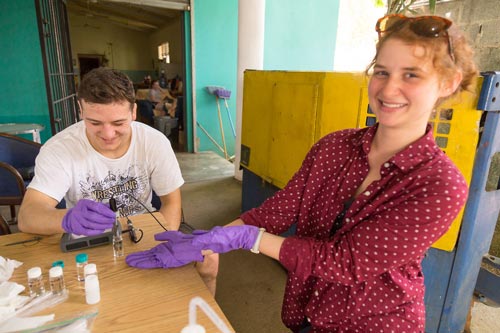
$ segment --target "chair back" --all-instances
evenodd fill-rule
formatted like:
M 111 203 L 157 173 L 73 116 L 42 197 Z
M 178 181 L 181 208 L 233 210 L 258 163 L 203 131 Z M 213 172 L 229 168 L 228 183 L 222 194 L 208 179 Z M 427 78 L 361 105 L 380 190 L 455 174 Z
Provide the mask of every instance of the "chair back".
M 25 183 L 20 173 L 14 167 L 9 164 L 4 162 L 0 162 L 0 205 L 20 205 L 22 201 L 24 195 L 26 191 Z
M 0 133 L 0 206 L 9 205 L 12 221 L 16 220 L 16 206 L 21 204 L 25 193 L 27 184 L 31 181 L 35 164 L 35 160 L 41 148 L 41 144 L 24 139 L 20 137 L 4 133 Z
M 35 159 L 38 154 L 41 147 L 41 144 L 16 136 L 4 133 L 0 133 L 0 161 L 5 162 L 17 169 L 31 167 L 35 165 Z

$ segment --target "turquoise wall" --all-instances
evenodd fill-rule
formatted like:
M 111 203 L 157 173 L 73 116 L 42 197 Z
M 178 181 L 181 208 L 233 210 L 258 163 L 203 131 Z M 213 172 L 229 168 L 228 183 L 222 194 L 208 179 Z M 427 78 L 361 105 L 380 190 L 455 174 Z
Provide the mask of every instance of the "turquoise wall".
M 0 122 L 35 122 L 43 125 L 47 128 L 41 133 L 43 142 L 50 137 L 51 133 L 35 7 L 33 0 L 19 0 L 17 1 L 0 1 L 0 97 L 2 101 L 0 105 Z M 339 0 L 266 0 L 264 68 L 286 70 L 331 70 L 333 66 Z M 205 87 L 213 85 L 222 86 L 231 91 L 232 95 L 228 102 L 231 118 L 234 122 L 236 118 L 236 89 L 238 17 L 238 0 L 194 0 L 194 47 L 195 63 L 193 64 L 196 81 L 196 119 L 222 147 L 222 141 L 215 97 L 207 93 Z M 234 155 L 234 138 L 225 105 L 221 101 L 220 105 L 227 148 L 229 156 Z M 204 133 L 196 126 L 199 151 L 213 150 L 224 156 Z
M 333 70 L 333 67 L 340 0 L 312 0 L 308 1 L 298 0 L 266 0 L 264 55 L 264 70 L 290 70 L 323 71 Z
M 0 4 L 0 101 L 0 123 L 19 122 L 39 123 L 45 126 L 45 130 L 41 132 L 42 142 L 46 141 L 51 135 L 50 124 L 44 74 L 34 0 L 24 0 L 8 1 L 2 0 Z M 26 139 L 32 139 L 31 135 L 23 135 Z
M 264 55 L 264 70 L 290 70 L 319 71 L 333 70 L 333 67 L 340 0 L 266 0 Z M 211 85 L 223 86 L 233 92 L 228 102 L 233 122 L 236 118 L 236 93 L 238 34 L 238 0 L 194 0 L 194 9 L 195 43 L 193 51 L 195 55 L 194 71 L 196 80 L 196 119 L 222 147 L 222 142 L 215 97 L 206 92 L 205 87 Z M 223 102 L 221 104 L 221 112 L 228 153 L 231 157 L 234 153 L 234 138 Z M 211 150 L 223 155 L 200 128 L 196 127 L 199 151 Z
M 228 102 L 229 109 L 234 123 L 236 115 L 236 99 L 234 95 L 236 91 L 237 80 L 236 69 L 237 71 L 238 0 L 194 0 L 194 30 L 195 34 L 193 51 L 195 55 L 194 65 L 196 106 L 196 121 L 223 147 L 215 96 L 210 94 L 206 90 L 206 86 L 222 86 L 231 91 L 232 95 Z M 235 141 L 225 106 L 221 100 L 220 107 L 228 155 L 234 155 L 234 145 Z M 212 150 L 224 156 L 201 129 L 197 126 L 196 131 L 199 142 L 198 151 Z

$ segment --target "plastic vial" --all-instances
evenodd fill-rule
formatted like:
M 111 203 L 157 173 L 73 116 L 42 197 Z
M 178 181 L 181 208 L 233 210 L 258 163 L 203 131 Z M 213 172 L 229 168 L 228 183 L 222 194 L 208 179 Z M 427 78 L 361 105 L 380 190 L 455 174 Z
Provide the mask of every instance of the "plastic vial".
M 84 269 L 84 274 L 85 278 L 90 275 L 97 275 L 97 271 L 96 264 L 90 263 L 91 264 L 87 264 Z
M 49 277 L 50 287 L 53 294 L 60 295 L 64 293 L 65 289 L 65 285 L 64 281 L 63 270 L 61 266 L 54 266 L 56 267 L 52 267 L 49 271 Z
M 39 267 L 32 267 L 34 268 L 30 268 L 27 272 L 28 279 L 28 283 L 30 295 L 31 296 L 33 297 L 42 295 L 45 291 L 42 274 L 41 268 Z
M 77 273 L 77 277 L 78 281 L 84 281 L 84 269 L 88 262 L 88 257 L 86 253 L 79 253 L 79 254 L 75 256 Z
M 89 304 L 95 304 L 99 302 L 100 300 L 100 287 L 99 283 L 98 276 L 94 274 L 90 274 L 86 276 L 85 281 L 85 291 L 86 303 Z

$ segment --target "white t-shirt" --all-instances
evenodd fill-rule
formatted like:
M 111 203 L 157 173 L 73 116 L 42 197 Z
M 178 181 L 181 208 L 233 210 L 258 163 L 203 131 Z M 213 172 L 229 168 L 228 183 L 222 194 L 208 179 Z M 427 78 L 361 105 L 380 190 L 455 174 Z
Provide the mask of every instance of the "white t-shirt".
M 28 187 L 39 191 L 59 201 L 64 197 L 67 208 L 71 208 L 81 199 L 90 199 L 94 201 L 107 203 L 112 196 L 116 199 L 121 217 L 145 212 L 143 207 L 137 200 L 151 210 L 152 189 L 159 196 L 167 195 L 180 187 L 184 182 L 177 160 L 169 142 L 165 135 L 153 128 L 138 122 L 132 122 L 132 137 L 129 149 L 122 157 L 115 159 L 105 157 L 96 151 L 91 145 L 86 136 L 84 122 L 80 121 L 59 133 L 47 141 L 42 147 L 36 159 L 35 175 Z

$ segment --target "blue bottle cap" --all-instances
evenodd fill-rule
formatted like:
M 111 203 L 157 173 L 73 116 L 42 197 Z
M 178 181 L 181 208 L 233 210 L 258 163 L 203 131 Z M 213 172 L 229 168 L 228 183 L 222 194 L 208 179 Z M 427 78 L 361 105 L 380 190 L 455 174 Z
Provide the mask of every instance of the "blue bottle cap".
M 64 261 L 60 260 L 56 261 L 55 260 L 52 264 L 52 267 L 60 266 L 60 267 L 64 268 Z
M 77 254 L 75 258 L 77 263 L 82 263 L 87 262 L 88 258 L 87 254 L 85 253 L 80 253 L 78 254 Z

